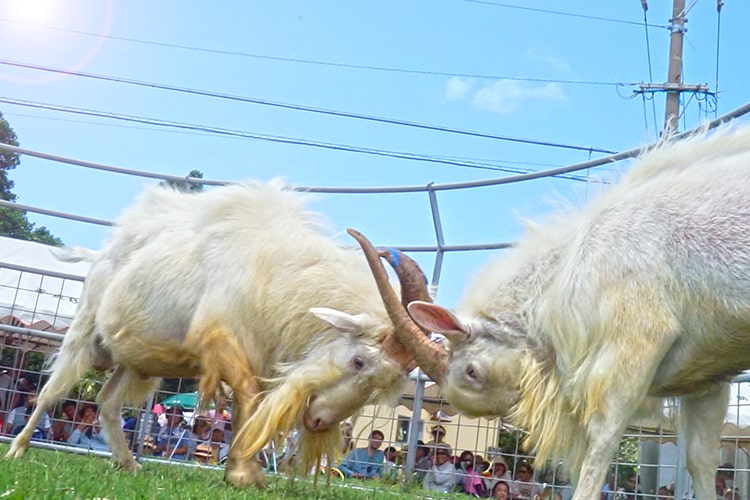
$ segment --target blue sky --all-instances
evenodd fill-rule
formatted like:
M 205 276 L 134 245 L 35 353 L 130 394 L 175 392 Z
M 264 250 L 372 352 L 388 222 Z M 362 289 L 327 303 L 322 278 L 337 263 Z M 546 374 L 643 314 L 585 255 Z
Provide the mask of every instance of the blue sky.
M 633 96 L 633 82 L 650 82 L 643 13 L 639 1 L 545 1 L 495 0 L 218 2 L 122 0 L 1 0 L 0 5 L 0 101 L 0 109 L 25 148 L 102 164 L 179 175 L 200 169 L 206 178 L 223 180 L 264 179 L 281 176 L 296 186 L 393 186 L 456 182 L 507 176 L 508 172 L 407 160 L 138 124 L 40 109 L 39 103 L 308 141 L 475 161 L 487 166 L 540 170 L 600 157 L 601 153 L 517 143 L 274 107 L 17 67 L 20 63 L 207 92 L 545 142 L 616 151 L 629 149 L 654 140 L 664 118 L 664 96 L 656 95 L 652 101 Z M 437 193 L 447 244 L 513 241 L 522 235 L 521 217 L 537 217 L 551 210 L 563 198 L 578 204 L 599 190 L 598 185 L 569 179 L 548 179 L 495 187 Z M 97 218 L 112 220 L 150 180 L 101 172 L 25 157 L 11 176 L 21 203 Z M 389 195 L 320 195 L 315 207 L 329 215 L 335 228 L 358 227 L 377 244 L 428 245 L 436 243 L 426 193 Z M 747 89 L 750 3 L 726 0 L 722 13 L 718 66 L 718 115 L 750 101 Z M 690 0 L 683 66 L 685 83 L 717 85 L 717 14 L 714 0 Z M 666 81 L 671 1 L 651 1 L 648 12 L 651 71 L 654 83 Z M 495 251 L 446 255 L 438 300 L 453 306 L 471 274 Z M 102 227 L 31 214 L 30 218 L 70 243 L 98 248 L 107 232 Z M 687 95 L 682 129 L 714 116 L 714 110 Z M 609 179 L 626 165 L 579 174 Z M 435 260 L 429 253 L 415 255 L 430 275 Z M 8 105 L 7 100 L 37 103 L 32 106 Z

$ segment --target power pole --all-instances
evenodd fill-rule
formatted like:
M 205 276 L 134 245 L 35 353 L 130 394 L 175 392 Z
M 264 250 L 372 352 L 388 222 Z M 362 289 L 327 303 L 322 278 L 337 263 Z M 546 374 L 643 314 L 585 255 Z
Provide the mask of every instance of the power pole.
M 687 19 L 685 16 L 685 0 L 674 0 L 672 17 L 670 21 L 671 36 L 670 37 L 670 50 L 668 72 L 668 76 L 665 89 L 667 93 L 666 98 L 665 121 L 663 135 L 670 135 L 676 132 L 679 115 L 679 111 L 680 93 L 682 89 L 682 70 L 683 44 L 684 34 L 686 30 L 685 25 Z M 673 90 L 668 87 L 673 87 Z
M 667 80 L 664 84 L 646 83 L 640 83 L 640 89 L 635 93 L 643 93 L 666 92 L 665 120 L 662 135 L 668 136 L 678 132 L 679 108 L 681 92 L 691 92 L 712 95 L 707 84 L 687 85 L 683 84 L 682 77 L 683 43 L 687 20 L 685 13 L 685 0 L 673 0 L 672 16 L 669 21 L 669 28 L 671 32 L 670 39 L 669 63 Z M 644 11 L 648 10 L 647 0 L 640 0 Z

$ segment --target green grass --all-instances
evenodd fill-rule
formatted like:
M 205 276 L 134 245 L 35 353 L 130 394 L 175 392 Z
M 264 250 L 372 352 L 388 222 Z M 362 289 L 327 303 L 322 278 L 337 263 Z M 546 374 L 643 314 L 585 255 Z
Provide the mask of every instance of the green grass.
M 368 489 L 353 488 L 333 479 L 328 487 L 322 478 L 316 489 L 308 480 L 291 481 L 279 476 L 270 476 L 267 489 L 261 491 L 251 488 L 241 490 L 230 486 L 223 481 L 223 470 L 205 468 L 173 466 L 149 462 L 145 463 L 140 474 L 136 475 L 115 469 L 109 459 L 68 453 L 30 448 L 23 457 L 15 460 L 0 459 L 0 500 L 11 499 L 106 499 L 111 500 L 150 499 L 154 498 L 163 499 L 286 499 L 291 498 L 348 500 L 421 498 L 425 492 L 417 489 L 412 492 L 404 492 L 399 485 L 387 485 L 380 483 L 352 483 Z M 0 443 L 0 458 L 8 451 L 8 444 Z M 454 499 L 466 496 L 453 495 Z

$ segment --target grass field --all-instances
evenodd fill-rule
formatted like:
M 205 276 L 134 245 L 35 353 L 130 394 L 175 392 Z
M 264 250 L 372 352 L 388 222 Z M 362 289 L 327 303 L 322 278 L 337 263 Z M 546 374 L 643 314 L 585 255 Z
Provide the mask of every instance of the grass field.
M 311 482 L 301 480 L 291 481 L 282 477 L 269 477 L 268 489 L 262 491 L 251 489 L 240 490 L 227 485 L 223 480 L 223 471 L 207 468 L 173 466 L 155 463 L 145 463 L 141 474 L 134 475 L 115 469 L 110 460 L 96 457 L 30 448 L 22 458 L 14 460 L 0 459 L 0 500 L 11 499 L 96 499 L 121 500 L 158 498 L 163 499 L 285 499 L 289 498 L 359 500 L 380 498 L 389 499 L 423 498 L 424 491 L 405 492 L 397 485 L 381 485 L 378 489 L 372 487 L 377 483 L 357 483 L 368 488 L 363 489 L 333 481 L 327 487 L 323 479 L 315 489 Z M 0 443 L 0 456 L 4 456 L 8 449 L 8 444 Z M 467 498 L 463 494 L 452 498 Z

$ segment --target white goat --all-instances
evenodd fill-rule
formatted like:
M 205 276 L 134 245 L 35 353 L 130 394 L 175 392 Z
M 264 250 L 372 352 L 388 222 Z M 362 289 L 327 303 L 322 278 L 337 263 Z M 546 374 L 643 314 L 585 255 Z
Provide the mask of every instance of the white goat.
M 340 246 L 324 231 L 320 215 L 305 211 L 306 196 L 285 189 L 276 181 L 221 187 L 197 194 L 179 192 L 165 188 L 150 188 L 118 219 L 111 239 L 99 253 L 71 248 L 68 258 L 93 260 L 78 310 L 52 368 L 51 377 L 39 395 L 37 407 L 24 430 L 13 441 L 8 457 L 17 457 L 25 451 L 40 414 L 65 395 L 89 368 L 116 368 L 98 395 L 102 423 L 118 466 L 134 472 L 140 469 L 128 448 L 119 422 L 123 401 L 139 406 L 158 385 L 159 377 L 201 377 L 200 388 L 204 398 L 212 396 L 220 381 L 226 382 L 234 392 L 233 419 L 235 432 L 225 476 L 233 485 L 264 484 L 257 461 L 251 459 L 270 439 L 295 427 L 302 426 L 300 462 L 304 470 L 326 453 L 331 457 L 341 438 L 337 423 L 377 396 L 395 397 L 414 362 L 397 341 L 364 259 L 358 252 Z
M 427 342 L 388 290 L 380 288 L 402 341 L 408 344 L 420 366 L 441 385 L 444 396 L 457 408 L 470 415 L 500 415 L 529 431 L 528 441 L 540 461 L 550 457 L 564 459 L 577 485 L 574 499 L 598 499 L 609 464 L 628 422 L 653 398 L 680 397 L 680 423 L 687 438 L 687 462 L 697 499 L 714 499 L 714 476 L 718 454 L 720 429 L 727 406 L 729 380 L 750 365 L 750 126 L 697 136 L 683 142 L 664 144 L 643 157 L 619 183 L 579 212 L 560 215 L 552 223 L 529 226 L 529 235 L 514 249 L 482 270 L 455 313 L 433 304 L 414 301 L 407 307 L 412 319 L 423 328 L 446 335 L 450 349 Z M 375 254 L 369 254 L 373 271 L 381 282 L 384 271 Z

